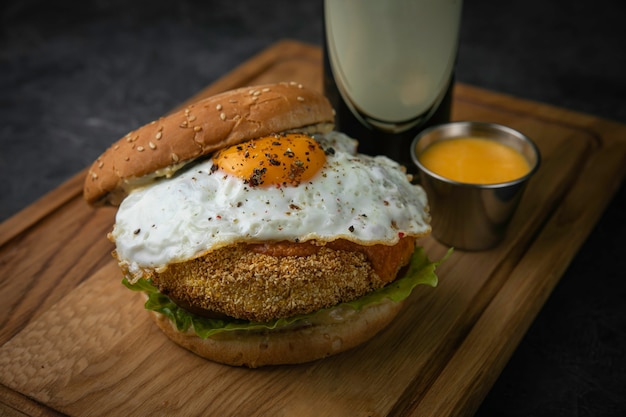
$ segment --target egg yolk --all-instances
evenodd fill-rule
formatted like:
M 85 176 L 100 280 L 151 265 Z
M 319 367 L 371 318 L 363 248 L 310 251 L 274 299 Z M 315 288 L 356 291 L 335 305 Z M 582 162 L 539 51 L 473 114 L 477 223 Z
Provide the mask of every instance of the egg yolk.
M 213 156 L 213 163 L 219 170 L 240 178 L 251 186 L 281 186 L 290 185 L 295 186 L 304 181 L 308 181 L 319 171 L 326 161 L 326 153 L 314 139 L 305 134 L 292 134 L 274 135 L 251 140 L 222 150 Z

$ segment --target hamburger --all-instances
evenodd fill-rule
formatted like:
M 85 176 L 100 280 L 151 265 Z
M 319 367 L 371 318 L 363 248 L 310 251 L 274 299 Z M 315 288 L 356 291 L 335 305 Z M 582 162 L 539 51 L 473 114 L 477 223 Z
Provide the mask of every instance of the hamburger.
M 116 245 L 113 254 L 124 276 L 123 282 L 129 289 L 142 292 L 146 299 L 144 307 L 164 334 L 176 343 L 205 358 L 228 365 L 253 367 L 307 362 L 348 350 L 375 336 L 392 321 L 415 286 L 421 284 L 436 285 L 435 266 L 416 243 L 431 232 L 426 193 L 411 182 L 402 166 L 384 156 L 359 155 L 356 140 L 334 130 L 334 111 L 324 96 L 297 83 L 277 83 L 237 89 L 198 101 L 128 133 L 95 160 L 84 181 L 84 198 L 91 205 L 108 204 L 118 206 L 115 223 L 108 237 Z

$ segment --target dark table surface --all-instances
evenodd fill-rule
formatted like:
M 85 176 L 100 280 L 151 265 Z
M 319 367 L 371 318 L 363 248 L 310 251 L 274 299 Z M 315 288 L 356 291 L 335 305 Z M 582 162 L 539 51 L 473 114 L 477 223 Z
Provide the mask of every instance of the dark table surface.
M 123 0 L 75 1 L 7 0 L 0 7 L 0 178 L 0 221 L 5 220 L 91 163 L 108 145 L 135 127 L 158 117 L 262 49 L 285 37 L 322 45 L 322 7 L 320 1 L 145 1 Z M 477 416 L 626 416 L 626 255 L 626 187 L 622 186 L 561 280 L 478 411 Z M 626 123 L 626 3 L 620 0 L 515 0 L 511 1 L 479 0 L 465 2 L 456 77 L 462 82 Z

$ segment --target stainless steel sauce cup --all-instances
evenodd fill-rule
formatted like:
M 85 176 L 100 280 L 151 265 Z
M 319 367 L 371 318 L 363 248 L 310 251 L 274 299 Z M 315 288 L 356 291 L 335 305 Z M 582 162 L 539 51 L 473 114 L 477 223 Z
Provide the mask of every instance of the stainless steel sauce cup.
M 432 127 L 422 132 L 413 141 L 411 147 L 411 156 L 418 169 L 420 181 L 428 196 L 431 216 L 432 235 L 442 243 L 464 250 L 485 250 L 493 247 L 502 241 L 511 218 L 516 209 L 528 181 L 540 166 L 540 153 L 536 146 L 528 137 L 513 129 L 498 124 L 479 122 L 454 122 Z M 425 168 L 420 161 L 420 155 L 430 145 L 438 141 L 465 137 L 474 137 L 496 141 L 509 146 L 521 153 L 529 163 L 531 169 L 526 175 L 511 181 L 492 184 L 478 184 L 458 182 L 444 177 Z

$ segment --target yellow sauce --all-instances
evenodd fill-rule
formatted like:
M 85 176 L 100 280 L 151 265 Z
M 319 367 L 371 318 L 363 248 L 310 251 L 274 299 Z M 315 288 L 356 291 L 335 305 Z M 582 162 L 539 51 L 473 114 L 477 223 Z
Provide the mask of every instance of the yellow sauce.
M 513 148 L 495 141 L 480 138 L 467 137 L 439 141 L 428 146 L 419 157 L 421 164 L 429 170 L 443 177 L 459 182 L 477 184 L 491 184 L 511 181 L 526 175 L 530 170 L 530 165 L 523 155 Z

